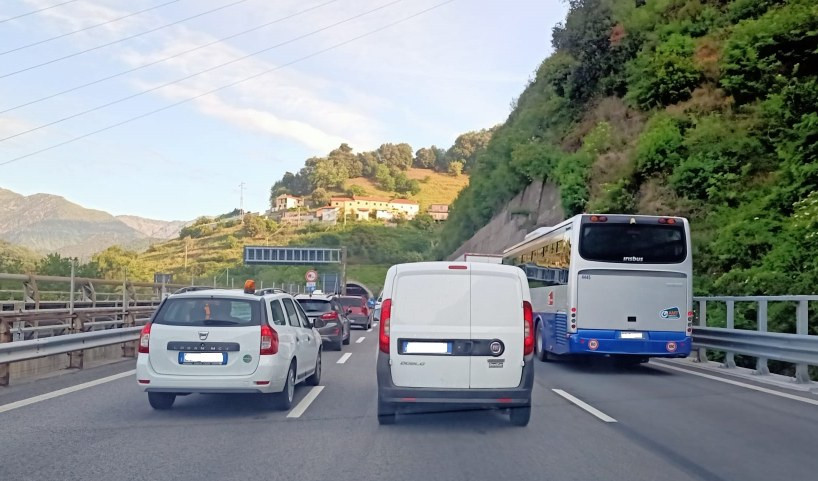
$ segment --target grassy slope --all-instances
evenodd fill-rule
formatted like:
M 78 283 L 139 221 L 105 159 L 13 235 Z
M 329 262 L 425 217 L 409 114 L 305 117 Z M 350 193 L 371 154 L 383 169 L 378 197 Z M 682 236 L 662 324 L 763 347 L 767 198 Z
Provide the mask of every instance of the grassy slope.
M 450 204 L 460 191 L 468 184 L 469 180 L 467 174 L 456 177 L 426 169 L 411 168 L 407 172 L 407 176 L 411 179 L 415 179 L 421 182 L 421 192 L 417 195 L 409 198 L 420 203 L 421 209 L 425 209 L 429 204 L 437 203 Z M 369 196 L 376 196 L 391 197 L 395 194 L 381 190 L 368 178 L 362 178 L 349 179 L 346 183 L 347 187 L 354 185 L 364 188 Z M 424 182 L 425 177 L 429 177 L 428 181 Z

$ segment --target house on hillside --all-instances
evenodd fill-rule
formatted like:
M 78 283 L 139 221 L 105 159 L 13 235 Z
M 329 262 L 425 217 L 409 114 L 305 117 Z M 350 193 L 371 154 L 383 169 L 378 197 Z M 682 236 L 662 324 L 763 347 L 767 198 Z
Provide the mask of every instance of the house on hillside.
M 316 212 L 316 216 L 321 222 L 330 224 L 334 226 L 337 222 L 339 208 L 337 207 L 327 206 L 319 208 Z
M 419 211 L 419 205 L 417 202 L 406 199 L 394 199 L 390 201 L 390 206 L 392 210 L 398 213 L 403 213 L 407 219 L 412 219 L 418 215 Z
M 443 221 L 447 220 L 449 212 L 449 206 L 446 204 L 430 204 L 426 212 L 436 221 Z
M 293 196 L 289 194 L 283 194 L 276 197 L 275 202 L 275 211 L 284 211 L 292 208 L 303 207 L 304 205 L 304 199 L 301 197 Z

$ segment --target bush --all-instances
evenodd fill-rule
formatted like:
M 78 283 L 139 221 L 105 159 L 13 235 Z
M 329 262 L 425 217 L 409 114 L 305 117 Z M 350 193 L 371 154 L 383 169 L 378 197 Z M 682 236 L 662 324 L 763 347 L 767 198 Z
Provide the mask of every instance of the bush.
M 603 184 L 601 197 L 590 202 L 587 208 L 589 212 L 606 213 L 623 213 L 627 214 L 636 212 L 636 205 L 634 196 L 630 189 L 630 183 L 625 179 L 621 179 L 617 181 Z
M 228 235 L 225 239 L 224 244 L 225 247 L 230 248 L 236 248 L 239 246 L 239 242 L 237 238 L 236 237 L 232 235 Z
M 448 169 L 448 173 L 453 176 L 457 177 L 461 175 L 462 171 L 463 171 L 464 163 L 460 161 L 453 161 L 449 163 Z
M 651 119 L 637 142 L 635 156 L 637 172 L 646 175 L 671 171 L 681 160 L 683 153 L 683 134 L 678 121 L 665 114 L 658 114 Z
M 702 77 L 696 68 L 693 58 L 695 44 L 691 37 L 673 33 L 667 40 L 660 44 L 652 51 L 648 48 L 644 49 L 628 66 L 628 98 L 644 109 L 648 109 L 658 106 L 667 105 L 689 99 L 694 88 L 699 85 Z

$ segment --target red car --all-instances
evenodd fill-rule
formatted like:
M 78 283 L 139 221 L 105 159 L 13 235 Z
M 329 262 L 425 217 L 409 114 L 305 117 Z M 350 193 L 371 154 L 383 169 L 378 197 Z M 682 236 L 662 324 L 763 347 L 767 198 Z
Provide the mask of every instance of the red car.
M 367 306 L 367 299 L 363 297 L 353 296 L 340 296 L 338 299 L 346 313 L 351 325 L 360 326 L 365 329 L 369 329 L 372 327 L 369 315 L 369 310 Z

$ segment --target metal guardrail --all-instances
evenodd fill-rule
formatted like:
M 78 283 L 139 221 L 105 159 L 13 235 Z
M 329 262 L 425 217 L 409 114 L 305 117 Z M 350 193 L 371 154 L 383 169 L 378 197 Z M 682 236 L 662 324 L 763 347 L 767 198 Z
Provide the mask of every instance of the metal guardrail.
M 818 296 L 810 295 L 797 295 L 793 296 L 742 296 L 695 297 L 694 302 L 698 304 L 699 325 L 693 328 L 693 346 L 698 349 L 697 358 L 702 362 L 707 360 L 707 348 L 725 352 L 725 368 L 735 368 L 735 354 L 746 355 L 756 357 L 756 372 L 760 374 L 769 374 L 767 363 L 769 359 L 790 362 L 796 364 L 795 381 L 801 383 L 810 383 L 808 365 L 818 366 L 818 336 L 809 335 L 808 327 L 809 301 L 818 301 Z M 796 334 L 768 332 L 768 306 L 770 302 L 796 302 Z M 751 302 L 757 304 L 757 327 L 755 331 L 735 328 L 735 306 L 736 302 Z M 724 303 L 726 307 L 726 328 L 707 327 L 707 305 L 714 302 Z
M 7 363 L 27 360 L 99 347 L 133 341 L 137 340 L 142 326 L 125 328 L 111 329 L 64 335 L 0 344 L 0 363 Z

